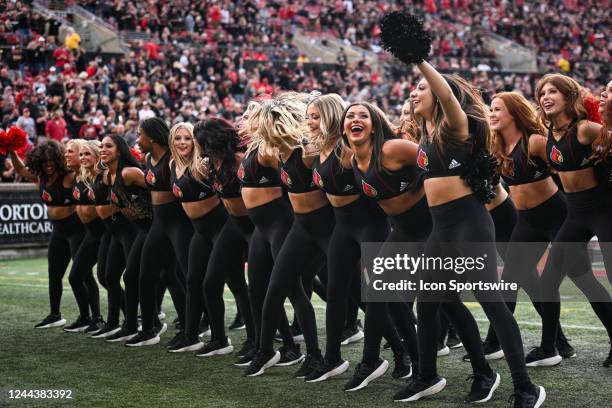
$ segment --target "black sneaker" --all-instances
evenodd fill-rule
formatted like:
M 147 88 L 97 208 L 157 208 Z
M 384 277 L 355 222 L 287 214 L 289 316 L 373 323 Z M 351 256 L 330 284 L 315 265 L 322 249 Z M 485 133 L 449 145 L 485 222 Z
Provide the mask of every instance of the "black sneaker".
M 445 344 L 439 344 L 438 346 L 437 355 L 438 357 L 450 355 L 450 348 Z
M 102 338 L 106 338 L 113 335 L 121 330 L 121 327 L 117 325 L 111 325 L 107 323 L 105 323 L 103 327 L 102 327 L 100 331 L 91 336 L 91 338 L 99 339 Z
M 105 323 L 102 317 L 98 317 L 91 320 L 90 324 L 84 331 L 86 334 L 93 335 L 99 332 L 105 327 Z
M 302 364 L 298 370 L 294 373 L 293 378 L 306 378 L 307 375 L 311 374 L 315 367 L 323 361 L 323 358 L 320 352 L 314 354 L 308 354 L 305 358 Z
M 490 342 L 485 341 L 481 344 L 483 344 L 483 349 L 485 357 L 485 360 L 489 361 L 496 360 L 504 358 L 504 353 L 499 344 L 490 343 Z M 469 362 L 470 360 L 469 353 L 463 356 L 463 361 Z
M 297 328 L 293 326 L 290 326 L 290 331 L 294 341 L 296 342 L 300 341 L 304 341 L 304 337 L 302 332 L 300 328 Z M 274 339 L 277 342 L 283 342 L 283 338 L 279 331 L 277 333 Z
M 281 356 L 280 352 L 277 351 L 270 354 L 265 354 L 260 351 L 255 354 L 253 359 L 250 364 L 245 371 L 244 375 L 246 376 L 253 377 L 258 376 L 263 374 L 267 368 L 274 366 L 280 360 Z
M 168 349 L 172 348 L 175 344 L 182 341 L 184 337 L 184 332 L 180 331 L 178 332 L 176 332 L 172 339 L 167 342 L 165 346 Z
M 139 331 L 136 336 L 126 342 L 125 345 L 127 347 L 140 347 L 154 345 L 160 343 L 160 338 L 155 331 L 151 331 L 147 332 Z
M 176 340 L 172 346 L 168 348 L 168 352 L 173 353 L 178 353 L 196 351 L 200 350 L 205 345 L 198 340 L 193 341 L 189 340 L 180 332 L 180 337 Z
M 344 385 L 344 390 L 350 392 L 359 390 L 366 387 L 370 382 L 382 376 L 387 370 L 389 365 L 388 361 L 379 358 L 377 362 L 373 364 L 359 363 L 356 368 L 352 379 Z
M 341 340 L 341 345 L 347 345 L 351 343 L 357 342 L 362 339 L 364 336 L 364 332 L 357 327 L 353 327 L 355 328 L 347 328 L 343 330 Z
M 124 325 L 121 329 L 112 335 L 106 337 L 106 341 L 109 342 L 121 342 L 130 340 L 137 336 L 138 332 L 139 331 L 134 331 L 128 330 Z
M 466 381 L 473 380 L 470 392 L 466 397 L 464 401 L 466 403 L 483 403 L 489 401 L 492 397 L 494 392 L 498 387 L 500 383 L 500 375 L 492 371 L 488 374 L 477 373 L 467 378 Z
M 535 347 L 525 358 L 526 362 L 526 366 L 531 367 L 548 367 L 558 365 L 562 361 L 562 357 L 558 354 L 556 350 L 551 353 L 546 353 L 539 347 Z
M 245 329 L 246 327 L 244 320 L 241 314 L 237 313 L 234 318 L 233 322 L 229 325 L 229 330 L 238 330 Z
M 34 327 L 38 329 L 42 329 L 58 327 L 64 326 L 66 324 L 66 320 L 61 317 L 61 315 L 52 315 L 50 314 L 40 322 L 35 325 Z
M 294 348 L 288 347 L 283 346 L 279 348 L 280 358 L 275 365 L 280 366 L 290 366 L 299 363 L 303 361 L 305 357 L 300 351 L 300 345 L 296 344 Z
M 612 367 L 612 348 L 607 358 L 603 363 L 603 366 L 606 367 Z
M 564 338 L 558 338 L 556 342 L 556 346 L 559 354 L 563 359 L 567 359 L 576 357 L 576 354 L 575 350 L 571 345 L 567 339 L 563 337 Z
M 250 352 L 255 349 L 254 343 L 249 339 L 248 339 L 243 342 L 241 347 L 235 354 L 235 356 L 239 358 L 244 356 L 248 354 Z
M 87 316 L 85 317 L 79 316 L 76 321 L 71 324 L 64 327 L 63 330 L 67 332 L 71 332 L 73 333 L 85 331 L 89 326 L 91 322 L 91 317 Z
M 249 366 L 252 361 L 254 358 L 257 351 L 255 347 L 253 347 L 243 355 L 239 357 L 238 356 L 236 360 L 234 363 L 235 366 L 242 367 Z
M 531 392 L 516 391 L 510 398 L 509 401 L 513 403 L 513 408 L 538 408 L 542 405 L 546 398 L 546 394 L 545 389 L 541 386 L 535 385 L 533 391 Z
M 306 375 L 305 380 L 306 382 L 313 383 L 320 382 L 328 379 L 332 377 L 340 375 L 346 371 L 349 366 L 349 362 L 344 360 L 340 360 L 335 363 L 331 363 L 325 359 L 319 360 L 312 360 L 311 365 L 312 370 L 311 373 Z
M 451 349 L 462 347 L 463 345 L 460 339 L 452 326 L 449 330 L 446 342 L 446 345 Z
M 430 381 L 424 381 L 418 374 L 412 381 L 402 387 L 394 396 L 394 401 L 399 402 L 405 402 L 416 401 L 422 398 L 436 394 L 442 391 L 446 385 L 446 380 L 439 376 Z
M 195 356 L 202 357 L 209 357 L 219 355 L 225 355 L 229 354 L 233 352 L 233 347 L 229 338 L 226 337 L 222 340 L 212 340 L 207 343 Z
M 412 369 L 410 357 L 407 353 L 404 353 L 400 355 L 394 355 L 395 364 L 394 369 L 391 375 L 395 379 L 405 379 L 409 378 L 412 374 Z

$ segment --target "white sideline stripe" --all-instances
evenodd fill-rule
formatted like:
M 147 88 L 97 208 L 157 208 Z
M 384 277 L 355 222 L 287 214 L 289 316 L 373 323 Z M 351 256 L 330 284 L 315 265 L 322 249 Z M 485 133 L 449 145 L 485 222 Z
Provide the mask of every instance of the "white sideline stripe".
M 563 328 L 577 329 L 597 331 L 605 331 L 605 328 L 599 326 L 579 325 L 562 324 Z M 4 283 L 0 282 L 0 286 L 26 287 L 33 288 L 42 288 L 46 289 L 49 287 L 46 285 L 28 284 L 24 284 Z M 539 322 L 525 321 L 517 321 L 518 324 L 528 326 L 540 327 L 543 325 Z M 325 310 L 325 306 L 317 305 L 313 305 L 313 309 Z M 488 319 L 474 319 L 480 323 L 489 323 Z M 231 303 L 235 303 L 235 299 L 224 299 L 225 302 Z M 170 294 L 166 293 L 164 297 L 166 298 L 170 298 Z

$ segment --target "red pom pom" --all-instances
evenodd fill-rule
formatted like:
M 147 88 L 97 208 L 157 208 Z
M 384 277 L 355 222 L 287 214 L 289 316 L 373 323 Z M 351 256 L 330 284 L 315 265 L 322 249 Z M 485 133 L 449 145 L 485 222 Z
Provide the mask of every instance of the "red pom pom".
M 0 152 L 4 152 L 8 153 L 7 149 L 6 148 L 9 142 L 8 136 L 6 132 L 2 129 L 0 129 Z
M 599 109 L 599 101 L 594 97 L 588 94 L 583 100 L 583 105 L 587 112 L 587 119 L 590 121 L 595 122 L 599 124 L 603 123 Z
M 6 147 L 10 150 L 16 151 L 26 147 L 28 143 L 28 137 L 27 133 L 23 130 L 16 126 L 12 126 L 7 133 L 8 139 L 9 141 Z
M 130 148 L 130 151 L 135 158 L 140 162 L 142 161 L 142 157 L 140 152 L 136 149 L 134 148 Z
M 27 143 L 27 144 L 20 148 L 16 150 L 16 152 L 21 159 L 23 160 L 26 158 L 26 154 L 31 150 L 32 146 L 31 144 Z

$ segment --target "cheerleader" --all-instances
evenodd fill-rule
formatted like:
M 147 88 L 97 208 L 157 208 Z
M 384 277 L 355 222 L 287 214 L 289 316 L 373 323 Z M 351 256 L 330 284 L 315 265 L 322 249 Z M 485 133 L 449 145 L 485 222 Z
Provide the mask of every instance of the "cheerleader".
M 200 319 L 204 310 L 203 283 L 211 251 L 227 219 L 227 214 L 212 185 L 210 172 L 199 151 L 199 146 L 195 143 L 193 135 L 193 125 L 183 122 L 173 125 L 169 135 L 169 148 L 171 153 L 170 168 L 170 180 L 174 196 L 181 204 L 185 213 L 190 220 L 195 231 L 191 239 L 189 249 L 188 270 L 186 280 L 186 317 L 184 335 L 168 347 L 168 351 L 174 353 L 200 350 L 205 345 L 197 339 Z M 216 349 L 217 354 L 227 354 L 232 352 L 233 348 L 228 338 L 221 339 L 213 336 L 212 341 L 222 343 L 222 347 Z
M 251 102 L 246 113 L 249 117 L 242 125 L 241 131 L 250 135 L 252 139 L 241 163 L 237 171 L 237 175 L 241 182 L 241 194 L 250 219 L 256 227 L 249 243 L 248 268 L 249 294 L 255 329 L 255 348 L 259 349 L 262 325 L 262 311 L 272 268 L 293 221 L 293 214 L 290 203 L 284 198 L 278 171 L 278 161 L 273 153 L 265 150 L 260 138 L 254 136 L 258 129 L 260 115 L 262 106 L 255 102 Z M 284 308 L 280 312 L 278 327 L 283 339 L 283 345 L 278 352 L 270 354 L 259 352 L 255 353 L 249 366 L 245 371 L 246 376 L 262 375 L 264 370 L 274 365 L 287 366 L 299 363 L 305 358 L 293 340 Z
M 237 354 L 236 366 L 245 366 L 250 364 L 255 353 L 255 338 L 253 321 L 244 270 L 249 241 L 254 228 L 240 193 L 240 182 L 236 174 L 243 155 L 239 143 L 240 139 L 237 130 L 228 122 L 219 118 L 211 118 L 194 126 L 194 134 L 202 155 L 208 158 L 213 184 L 228 214 L 228 218 L 220 232 L 210 254 L 203 285 L 206 308 L 209 315 L 212 334 L 211 340 L 197 355 L 207 357 L 228 354 L 233 348 L 225 334 L 224 320 L 225 310 L 223 294 L 226 281 L 236 300 L 236 305 L 245 322 L 247 337 Z
M 193 234 L 193 227 L 180 204 L 175 198 L 172 192 L 170 169 L 169 163 L 171 154 L 168 145 L 170 129 L 162 119 L 155 117 L 144 120 L 140 123 L 138 143 L 141 150 L 145 153 L 144 183 L 151 191 L 151 200 L 153 212 L 153 219 L 143 244 L 139 278 L 139 297 L 142 316 L 142 330 L 137 337 L 127 342 L 127 346 L 133 347 L 151 345 L 159 342 L 159 331 L 157 327 L 159 302 L 158 298 L 160 279 L 164 281 L 170 292 L 177 313 L 181 328 L 185 328 L 185 288 L 177 273 L 187 276 L 188 270 L 189 247 Z M 180 330 L 167 344 L 169 348 L 184 338 L 183 334 Z M 171 262 L 174 258 L 178 266 L 178 272 Z
M 612 194 L 597 180 L 591 157 L 593 153 L 593 143 L 600 134 L 602 126 L 587 119 L 592 112 L 585 109 L 584 91 L 576 81 L 563 75 L 552 74 L 542 77 L 536 88 L 536 95 L 542 117 L 547 125 L 546 156 L 551 167 L 558 171 L 567 202 L 567 215 L 556 235 L 541 279 L 543 300 L 542 307 L 543 328 L 541 345 L 530 352 L 527 357 L 528 365 L 544 365 L 553 359 L 558 359 L 555 344 L 559 325 L 560 305 L 559 288 L 566 274 L 587 297 L 594 311 L 606 328 L 612 342 L 612 305 L 609 292 L 593 275 L 586 245 L 595 236 L 603 243 L 612 242 Z M 600 245 L 606 269 L 609 275 L 612 270 L 612 253 L 608 245 Z
M 69 276 L 69 281 L 75 295 L 80 314 L 78 319 L 72 324 L 64 327 L 64 331 L 73 332 L 85 331 L 89 334 L 95 334 L 101 329 L 104 322 L 100 314 L 99 293 L 97 284 L 92 273 L 92 268 L 98 261 L 98 251 L 103 237 L 106 231 L 103 223 L 99 217 L 94 206 L 95 200 L 93 191 L 86 185 L 81 175 L 85 170 L 81 164 L 81 149 L 84 154 L 91 154 L 91 149 L 99 149 L 99 145 L 94 140 L 90 143 L 79 139 L 74 139 L 67 142 L 65 157 L 68 166 L 77 173 L 73 183 L 72 192 L 77 214 L 85 228 L 86 234 L 73 260 Z M 103 275 L 98 264 L 98 276 Z M 91 317 L 88 311 L 91 305 Z M 94 167 L 99 164 L 94 162 Z
M 305 119 L 306 105 L 303 101 L 304 95 L 287 93 L 263 104 L 259 114 L 258 130 L 253 138 L 260 141 L 259 148 L 277 152 L 276 157 L 279 163 L 280 179 L 289 193 L 288 197 L 294 214 L 293 222 L 275 259 L 263 305 L 261 332 L 259 342 L 259 353 L 247 370 L 247 375 L 252 376 L 262 374 L 268 361 L 274 357 L 273 342 L 285 298 L 289 298 L 293 306 L 305 339 L 307 353 L 304 362 L 298 371 L 294 374 L 294 378 L 303 378 L 312 371 L 312 365 L 323 360 L 318 344 L 314 310 L 301 281 L 313 281 L 316 272 L 325 264 L 329 239 L 335 223 L 333 212 L 323 192 L 312 181 L 312 166 L 316 150 L 304 139 L 307 132 Z
M 60 311 L 61 298 L 63 289 L 62 280 L 69 262 L 73 259 L 85 235 L 83 227 L 76 213 L 72 195 L 72 190 L 75 174 L 66 167 L 63 148 L 58 142 L 49 140 L 42 143 L 37 146 L 27 154 L 25 164 L 15 151 L 11 150 L 9 154 L 15 171 L 24 178 L 37 183 L 41 199 L 48 207 L 47 213 L 53 227 L 48 248 L 48 263 L 50 314 L 34 326 L 41 329 L 65 326 L 66 320 L 62 318 Z
M 383 46 L 407 64 L 415 64 L 424 77 L 410 95 L 411 103 L 419 124 L 421 136 L 417 159 L 417 164 L 424 177 L 424 187 L 433 222 L 432 231 L 426 243 L 425 257 L 445 256 L 445 251 L 440 243 L 461 243 L 460 247 L 452 248 L 462 256 L 482 257 L 483 253 L 488 254 L 483 268 L 466 271 L 466 279 L 473 282 L 498 282 L 493 221 L 484 205 L 492 196 L 492 162 L 488 154 L 490 131 L 485 105 L 479 93 L 464 80 L 456 76 L 444 77 L 425 61 L 431 46 L 430 37 L 423 29 L 422 22 L 411 15 L 394 12 L 385 16 L 381 22 Z M 540 407 L 545 399 L 545 388 L 533 384 L 527 372 L 518 325 L 503 301 L 501 293 L 473 290 L 499 337 L 514 383 L 514 407 Z M 443 299 L 459 300 L 458 293 L 426 291 L 419 294 L 418 306 L 419 373 L 394 396 L 395 401 L 413 401 L 440 392 L 446 386 L 446 380 L 438 376 L 436 366 L 436 343 L 430 340 L 438 338 L 437 316 Z M 468 399 L 473 395 L 488 392 L 487 399 L 500 381 L 500 376 L 488 367 L 480 344 L 479 362 L 471 361 L 476 373 Z M 466 319 L 451 321 L 456 329 L 471 326 L 478 330 L 472 316 Z M 424 269 L 423 278 L 427 281 L 437 280 L 439 274 Z M 479 248 L 469 249 L 469 242 L 478 243 Z

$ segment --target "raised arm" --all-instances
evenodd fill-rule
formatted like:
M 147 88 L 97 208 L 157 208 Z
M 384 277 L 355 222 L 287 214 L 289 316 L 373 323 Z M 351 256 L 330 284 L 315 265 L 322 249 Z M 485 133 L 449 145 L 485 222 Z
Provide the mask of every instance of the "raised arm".
M 35 182 L 39 181 L 38 177 L 27 168 L 21 159 L 15 151 L 10 151 L 9 155 L 11 159 L 12 164 L 16 172 L 23 177 L 31 181 Z
M 428 62 L 424 61 L 416 65 L 421 72 L 428 83 L 432 92 L 438 99 L 444 113 L 445 119 L 449 126 L 459 134 L 466 137 L 468 133 L 468 122 L 467 117 L 456 97 L 454 95 L 449 85 L 442 75 Z

